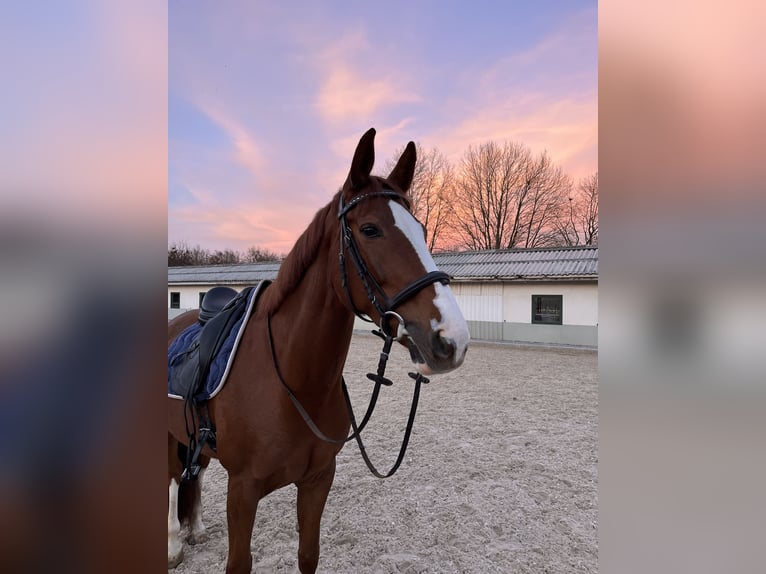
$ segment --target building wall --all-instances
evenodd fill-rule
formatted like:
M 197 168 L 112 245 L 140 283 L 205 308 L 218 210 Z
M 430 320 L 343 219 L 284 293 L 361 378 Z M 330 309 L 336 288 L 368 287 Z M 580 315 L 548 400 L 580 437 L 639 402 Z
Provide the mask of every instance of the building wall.
M 567 325 L 590 325 L 594 326 L 598 324 L 598 306 L 597 283 L 560 283 L 528 283 L 524 284 L 504 283 L 503 288 L 503 321 L 510 322 L 531 324 L 532 295 L 563 295 L 563 313 L 562 324 Z
M 488 281 L 484 282 L 453 282 L 451 286 L 474 339 L 572 345 L 598 347 L 598 282 L 567 282 L 561 281 L 526 283 Z M 562 294 L 562 325 L 548 325 L 532 324 L 532 295 Z M 168 307 L 170 307 L 170 291 L 180 292 L 180 310 L 168 308 L 168 320 L 189 309 L 196 309 L 199 305 L 199 293 L 206 291 L 213 286 L 168 286 Z M 371 330 L 373 325 L 356 319 L 354 329 Z M 231 285 L 239 291 L 245 286 Z
M 451 285 L 471 331 L 471 336 L 476 339 L 593 346 L 598 345 L 598 287 L 596 282 L 569 283 L 561 281 L 541 283 L 485 282 L 478 283 L 456 282 Z M 546 325 L 532 324 L 532 295 L 562 295 L 562 325 Z
M 171 292 L 180 292 L 180 309 L 185 311 L 187 310 L 199 308 L 198 293 L 206 290 L 206 288 L 198 287 L 173 286 L 168 288 L 168 297 L 167 301 L 169 309 L 171 305 Z
M 199 308 L 199 293 L 207 291 L 216 285 L 198 285 L 196 286 L 168 286 L 168 294 L 167 298 L 168 312 L 168 320 L 189 310 Z M 176 292 L 180 293 L 180 309 L 170 309 L 171 299 L 171 292 Z M 238 291 L 240 291 L 246 286 L 242 285 L 228 285 Z

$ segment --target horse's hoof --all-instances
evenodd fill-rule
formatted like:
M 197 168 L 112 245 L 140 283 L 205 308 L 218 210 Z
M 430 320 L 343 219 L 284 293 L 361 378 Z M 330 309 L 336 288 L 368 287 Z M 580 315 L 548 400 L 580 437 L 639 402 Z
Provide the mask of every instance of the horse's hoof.
M 178 553 L 173 556 L 168 555 L 168 569 L 173 569 L 179 565 L 183 560 L 183 550 L 181 549 Z
M 202 531 L 189 533 L 188 541 L 190 545 L 193 545 L 203 543 L 207 541 L 209 537 L 207 531 L 203 530 Z

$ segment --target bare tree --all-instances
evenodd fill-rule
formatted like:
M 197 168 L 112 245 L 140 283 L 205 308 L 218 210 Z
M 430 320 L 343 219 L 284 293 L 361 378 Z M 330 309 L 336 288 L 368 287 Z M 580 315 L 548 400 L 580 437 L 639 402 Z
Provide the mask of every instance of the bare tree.
M 168 267 L 172 267 L 179 266 L 188 265 L 185 258 L 186 252 L 183 248 L 176 244 L 172 244 L 168 249 Z
M 556 222 L 556 230 L 560 242 L 567 246 L 580 245 L 596 245 L 598 241 L 598 172 L 582 179 L 577 188 L 568 198 L 568 205 L 564 213 Z
M 252 246 L 241 256 L 241 261 L 245 263 L 270 262 L 281 261 L 284 257 L 284 256 L 258 246 Z
M 524 183 L 524 192 L 527 202 L 526 228 L 522 234 L 523 244 L 518 246 L 527 248 L 532 247 L 545 247 L 557 244 L 556 222 L 564 211 L 572 185 L 570 179 L 559 166 L 555 166 L 545 150 L 538 157 L 531 160 Z
M 577 214 L 578 206 L 573 195 L 568 196 L 568 204 L 559 218 L 555 223 L 555 227 L 561 244 L 567 246 L 571 246 L 580 245 L 581 238 L 577 224 Z
M 491 141 L 476 147 L 469 147 L 462 159 L 457 180 L 455 199 L 455 214 L 452 225 L 460 246 L 470 249 L 499 249 L 521 247 L 541 247 L 555 244 L 557 237 L 554 224 L 564 205 L 572 183 L 559 167 L 555 166 L 545 151 L 536 157 L 524 144 L 507 142 L 503 146 Z
M 587 177 L 580 182 L 579 189 L 583 202 L 583 209 L 581 215 L 581 224 L 583 231 L 585 245 L 598 245 L 599 213 L 598 178 L 598 172 L 595 173 Z
M 186 266 L 205 265 L 209 264 L 210 258 L 210 252 L 202 248 L 198 245 L 191 247 L 185 242 L 173 243 L 168 249 L 168 266 Z
M 209 264 L 213 265 L 220 264 L 233 264 L 240 263 L 240 254 L 234 250 L 228 249 L 218 250 L 211 254 Z
M 444 235 L 447 223 L 451 215 L 451 207 L 450 196 L 454 189 L 454 169 L 448 160 L 436 147 L 426 150 L 422 147 L 420 143 L 416 143 L 416 150 L 417 160 L 412 184 L 409 191 L 411 199 L 413 213 L 426 228 L 428 249 L 432 251 L 439 248 Z M 393 154 L 392 159 L 388 160 L 384 167 L 386 174 L 392 170 L 403 151 L 403 146 Z
M 522 147 L 507 145 L 501 148 L 493 142 L 488 142 L 476 148 L 470 146 L 463 157 L 458 178 L 458 192 L 456 198 L 455 217 L 452 222 L 456 233 L 464 247 L 471 249 L 498 249 L 503 246 L 506 230 L 510 224 L 512 234 L 517 228 L 509 220 L 512 209 L 511 193 L 516 184 L 514 177 L 519 174 L 518 164 L 524 161 Z
M 168 249 L 168 266 L 187 266 L 265 262 L 282 260 L 284 256 L 254 245 L 244 252 L 240 252 L 230 249 L 219 250 L 212 252 L 199 246 L 190 247 L 184 242 L 171 244 Z

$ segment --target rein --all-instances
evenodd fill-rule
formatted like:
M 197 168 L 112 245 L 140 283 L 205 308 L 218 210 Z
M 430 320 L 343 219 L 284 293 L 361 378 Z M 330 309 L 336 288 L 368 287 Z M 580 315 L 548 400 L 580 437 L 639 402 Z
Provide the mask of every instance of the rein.
M 377 330 L 372 332 L 384 339 L 384 346 L 380 358 L 376 375 L 368 372 L 367 377 L 375 383 L 368 407 L 361 423 L 357 425 L 346 383 L 345 378 L 341 377 L 342 389 L 352 428 L 354 433 L 343 439 L 334 439 L 327 436 L 321 431 L 285 381 L 280 370 L 273 343 L 273 338 L 271 326 L 271 316 L 267 315 L 267 327 L 269 346 L 275 371 L 282 386 L 306 424 L 316 437 L 325 442 L 332 444 L 341 445 L 351 440 L 356 439 L 361 455 L 372 474 L 379 478 L 387 478 L 393 475 L 399 467 L 405 455 L 412 429 L 419 399 L 420 385 L 426 384 L 430 381 L 418 373 L 408 373 L 415 381 L 412 401 L 404 436 L 396 462 L 390 470 L 385 474 L 380 473 L 371 462 L 361 439 L 361 433 L 369 421 L 376 405 L 381 386 L 392 386 L 392 382 L 384 376 L 389 353 L 394 339 Z
M 376 405 L 381 386 L 391 386 L 393 382 L 385 377 L 386 365 L 393 341 L 406 333 L 405 320 L 393 310 L 433 283 L 449 284 L 449 275 L 440 271 L 432 271 L 408 284 L 390 299 L 378 282 L 370 272 L 359 251 L 346 218 L 347 213 L 364 200 L 376 197 L 389 197 L 403 202 L 409 211 L 410 205 L 406 197 L 392 190 L 383 190 L 359 195 L 347 204 L 343 204 L 343 193 L 340 194 L 338 217 L 341 226 L 340 235 L 339 262 L 342 284 L 348 300 L 355 315 L 366 322 L 374 322 L 370 317 L 359 311 L 353 300 L 348 284 L 345 253 L 348 253 L 371 303 L 381 318 L 380 331 L 372 332 L 384 340 L 376 374 L 368 373 L 367 377 L 375 383 L 367 410 L 360 424 L 357 424 L 345 379 L 341 376 L 342 389 L 353 432 L 347 438 L 337 439 L 328 437 L 321 431 L 285 381 L 280 370 L 274 347 L 271 325 L 271 315 L 267 316 L 267 332 L 272 361 L 279 381 L 293 404 L 313 434 L 322 441 L 340 446 L 355 438 L 362 456 L 370 472 L 378 478 L 388 478 L 396 472 L 404 458 L 413 426 L 419 400 L 420 386 L 430 381 L 419 373 L 407 373 L 415 382 L 409 415 L 399 454 L 392 468 L 385 474 L 379 472 L 372 463 L 362 442 L 361 433 L 369 421 Z M 390 315 L 398 320 L 397 337 L 391 335 L 386 327 L 386 319 Z

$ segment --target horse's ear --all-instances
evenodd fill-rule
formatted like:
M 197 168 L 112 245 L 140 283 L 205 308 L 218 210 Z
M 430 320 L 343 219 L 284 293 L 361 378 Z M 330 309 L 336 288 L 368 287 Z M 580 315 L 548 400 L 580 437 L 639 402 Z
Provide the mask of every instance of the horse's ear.
M 371 173 L 374 163 L 375 156 L 374 151 L 374 139 L 376 132 L 375 128 L 371 128 L 361 137 L 354 154 L 350 171 L 346 183 L 354 190 L 359 190 L 365 187 L 369 182 Z
M 405 193 L 407 193 L 413 180 L 416 163 L 416 147 L 414 142 L 410 141 L 393 169 L 387 179 L 394 183 Z

